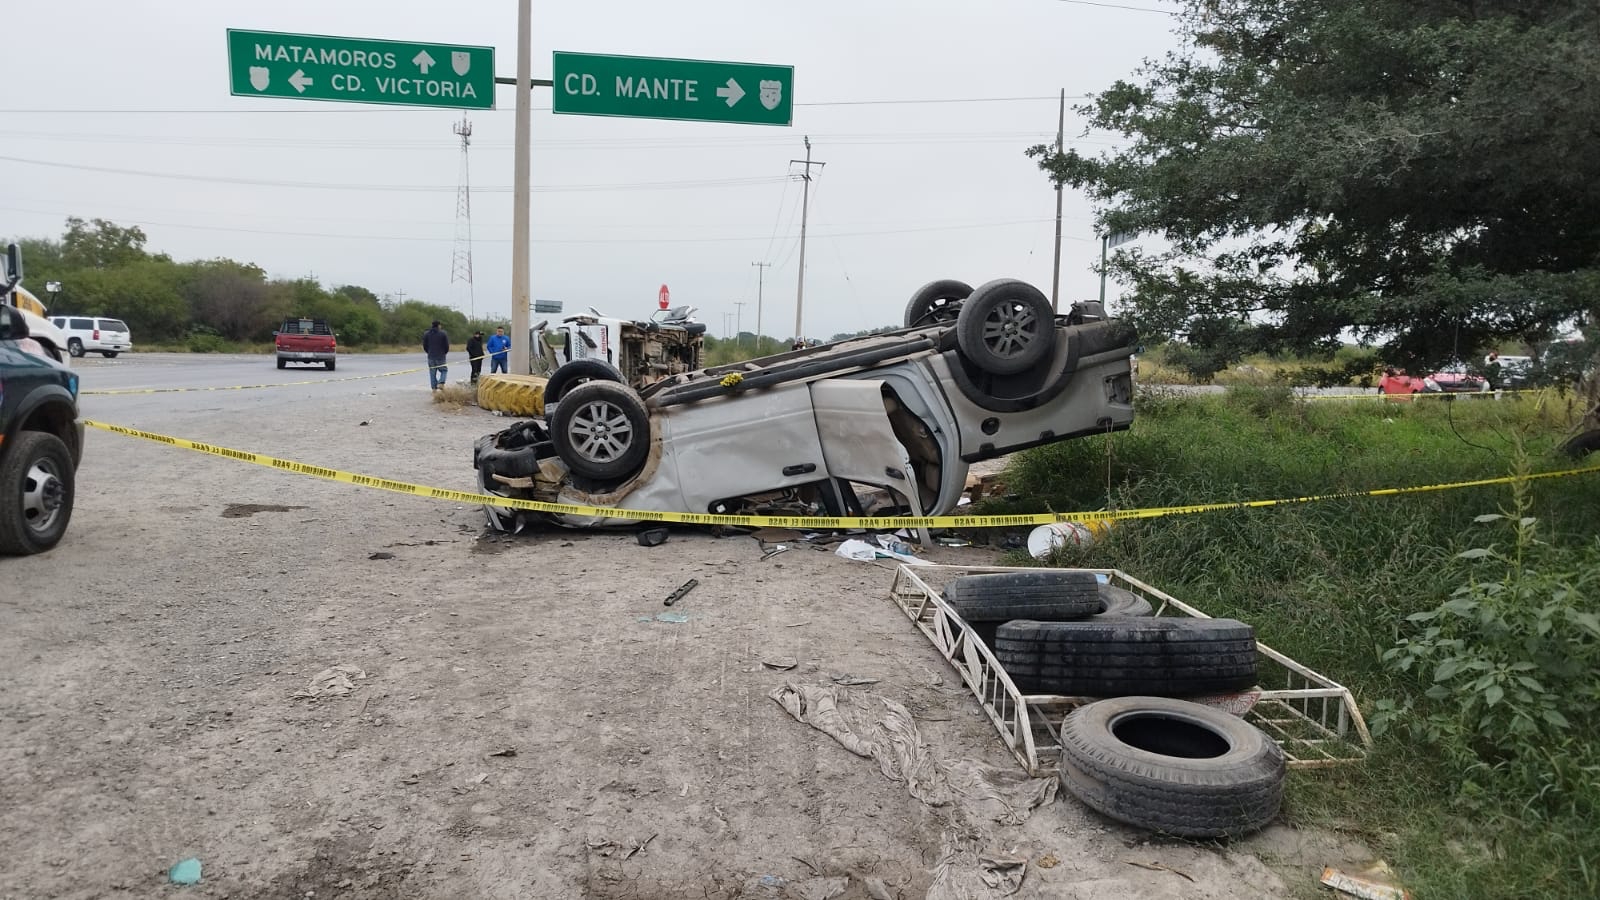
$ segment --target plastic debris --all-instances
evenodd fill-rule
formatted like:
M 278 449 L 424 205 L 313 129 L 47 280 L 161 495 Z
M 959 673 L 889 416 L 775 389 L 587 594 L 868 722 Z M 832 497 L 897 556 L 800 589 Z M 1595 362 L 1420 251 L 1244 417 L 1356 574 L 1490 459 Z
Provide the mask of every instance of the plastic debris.
M 915 565 L 929 565 L 930 563 L 913 555 L 875 546 L 864 541 L 856 539 L 843 541 L 835 551 L 836 555 L 858 561 L 870 561 L 880 558 L 893 559 Z
M 774 888 L 781 887 L 786 884 L 786 880 L 779 876 L 767 874 L 760 877 L 759 882 L 762 886 Z
M 667 528 L 651 528 L 638 532 L 637 537 L 638 544 L 645 547 L 657 546 L 667 541 L 669 532 Z
M 315 699 L 328 696 L 338 696 L 353 692 L 357 686 L 354 682 L 368 677 L 364 671 L 355 666 L 337 665 L 318 672 L 306 687 L 294 692 L 290 697 L 302 699 Z
M 654 621 L 675 624 L 683 624 L 689 622 L 689 617 L 687 614 L 672 612 L 663 612 L 658 614 L 654 617 Z
M 1386 864 L 1380 860 L 1359 875 L 1352 875 L 1331 867 L 1324 868 L 1320 883 L 1342 893 L 1367 900 L 1411 900 L 1411 894 L 1397 885 L 1390 883 L 1393 873 Z
M 770 659 L 762 660 L 762 665 L 767 668 L 782 671 L 787 671 L 796 668 L 798 664 L 798 660 L 794 657 L 777 657 Z
M 202 864 L 198 858 L 188 858 L 173 865 L 168 871 L 169 880 L 173 883 L 183 885 L 192 885 L 198 883 L 202 876 Z

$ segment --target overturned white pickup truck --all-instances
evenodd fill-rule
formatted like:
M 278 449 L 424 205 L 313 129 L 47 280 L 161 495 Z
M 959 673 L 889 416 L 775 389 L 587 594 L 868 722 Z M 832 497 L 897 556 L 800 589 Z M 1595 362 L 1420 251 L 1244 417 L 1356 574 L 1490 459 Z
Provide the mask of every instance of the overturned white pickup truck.
M 896 510 L 914 515 L 943 515 L 955 510 L 971 463 L 1055 441 L 1125 429 L 1133 421 L 1132 328 L 1105 317 L 1098 303 L 1075 304 L 1069 313 L 1054 317 L 1048 299 L 1021 280 L 996 280 L 977 288 L 949 280 L 928 284 L 912 297 L 901 330 L 675 375 L 636 390 L 617 381 L 591 380 L 569 389 L 547 421 L 533 419 L 477 440 L 472 458 L 482 492 L 499 496 L 611 509 L 723 514 L 860 515 L 860 486 L 886 491 Z M 629 524 L 627 517 L 553 515 L 487 506 L 491 526 L 512 532 L 539 518 L 579 527 Z

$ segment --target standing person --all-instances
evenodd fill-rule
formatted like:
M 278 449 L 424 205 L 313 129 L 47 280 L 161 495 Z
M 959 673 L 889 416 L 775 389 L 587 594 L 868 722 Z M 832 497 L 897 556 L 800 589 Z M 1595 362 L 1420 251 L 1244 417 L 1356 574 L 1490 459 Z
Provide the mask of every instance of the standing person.
M 477 384 L 480 375 L 485 349 L 483 331 L 476 331 L 466 343 L 466 352 L 468 356 L 471 373 L 471 384 Z
M 447 366 L 447 356 L 450 344 L 447 333 L 441 328 L 441 321 L 433 320 L 431 328 L 422 336 L 422 344 L 428 363 L 431 389 L 437 390 L 443 387 L 446 382 Z
M 508 352 L 511 345 L 510 339 L 505 335 L 503 327 L 497 327 L 495 334 L 488 339 L 487 350 L 491 356 L 491 374 L 496 372 L 507 373 Z

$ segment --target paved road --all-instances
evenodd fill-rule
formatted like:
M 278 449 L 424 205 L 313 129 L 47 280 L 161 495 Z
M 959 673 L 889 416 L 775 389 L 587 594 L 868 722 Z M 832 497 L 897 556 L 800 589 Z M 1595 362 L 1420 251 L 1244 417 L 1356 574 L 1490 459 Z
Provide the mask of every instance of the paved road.
M 312 366 L 294 366 L 278 371 L 272 355 L 226 354 L 134 353 L 111 359 L 87 357 L 72 362 L 81 379 L 81 413 L 87 418 L 135 427 L 156 428 L 156 423 L 140 424 L 144 418 L 209 414 L 221 410 L 279 410 L 313 403 L 319 412 L 354 398 L 428 391 L 422 354 L 341 354 L 335 372 Z M 453 379 L 466 376 L 468 369 L 464 359 L 449 372 Z M 104 394 L 96 392 L 153 390 L 149 394 Z M 173 394 L 173 389 L 191 389 Z

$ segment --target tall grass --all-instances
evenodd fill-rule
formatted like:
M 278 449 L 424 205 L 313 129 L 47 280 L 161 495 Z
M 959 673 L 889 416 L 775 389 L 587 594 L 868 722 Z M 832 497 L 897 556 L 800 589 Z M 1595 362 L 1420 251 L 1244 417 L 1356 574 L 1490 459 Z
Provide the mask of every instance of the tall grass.
M 1261 640 L 1352 687 L 1366 715 L 1394 725 L 1378 736 L 1373 755 L 1357 769 L 1294 777 L 1288 814 L 1294 821 L 1352 826 L 1396 866 L 1419 898 L 1590 897 L 1600 895 L 1600 716 L 1600 674 L 1584 666 L 1599 657 L 1600 631 L 1586 631 L 1600 600 L 1579 575 L 1600 566 L 1600 473 L 1526 481 L 1520 494 L 1503 485 L 1381 497 L 1345 497 L 1275 507 L 1184 515 L 1121 523 L 1095 547 L 1064 551 L 1056 563 L 1116 566 L 1214 614 L 1253 623 Z M 1305 402 L 1281 388 L 1257 387 L 1208 396 L 1145 394 L 1130 432 L 1043 447 L 1023 454 L 1010 466 L 1011 509 L 1088 510 L 1295 497 L 1473 480 L 1572 467 L 1555 452 L 1567 421 L 1562 409 L 1531 401 Z M 1519 655 L 1562 656 L 1539 673 L 1568 722 L 1524 740 L 1503 734 L 1500 713 L 1472 697 L 1487 681 L 1437 678 L 1439 655 L 1402 667 L 1400 649 L 1425 639 L 1451 643 L 1438 653 L 1486 660 L 1512 682 L 1528 670 L 1507 668 Z M 1533 635 L 1540 627 L 1524 606 L 1555 603 L 1567 630 L 1538 648 L 1505 632 Z M 1505 520 L 1475 521 L 1501 510 L 1538 528 L 1513 572 Z M 1483 600 L 1464 617 L 1438 611 L 1468 596 Z M 1426 630 L 1445 618 L 1458 624 L 1430 638 Z

